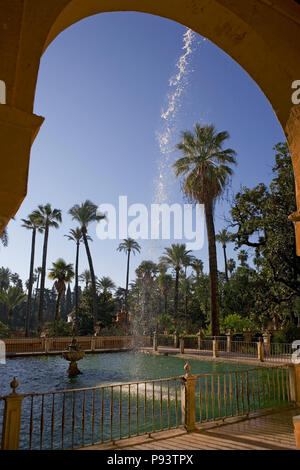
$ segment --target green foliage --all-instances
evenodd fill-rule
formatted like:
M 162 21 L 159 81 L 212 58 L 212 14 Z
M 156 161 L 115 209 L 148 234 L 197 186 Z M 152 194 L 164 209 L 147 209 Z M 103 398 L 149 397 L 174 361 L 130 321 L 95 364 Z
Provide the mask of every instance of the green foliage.
M 10 328 L 5 324 L 1 322 L 0 323 L 0 338 L 9 338 L 10 334 Z
M 300 327 L 298 327 L 294 325 L 289 325 L 284 329 L 279 331 L 274 338 L 273 341 L 279 343 L 291 343 L 295 340 L 300 340 Z
M 55 336 L 58 337 L 71 337 L 73 332 L 73 327 L 72 323 L 68 323 L 62 319 L 59 319 L 56 326 L 56 332 Z M 54 335 L 54 323 L 47 323 L 46 326 L 49 330 L 49 337 L 53 337 Z
M 225 332 L 229 329 L 233 331 L 235 330 L 238 332 L 242 332 L 244 328 L 248 329 L 249 328 L 253 330 L 255 328 L 253 322 L 248 318 L 244 318 L 237 314 L 230 314 L 222 320 L 221 325 L 221 329 Z

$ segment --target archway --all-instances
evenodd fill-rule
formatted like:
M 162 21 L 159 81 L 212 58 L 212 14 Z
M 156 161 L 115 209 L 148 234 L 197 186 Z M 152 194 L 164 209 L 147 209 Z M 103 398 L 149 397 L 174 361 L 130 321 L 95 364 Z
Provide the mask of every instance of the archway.
M 300 8 L 294 0 L 278 0 L 271 4 L 266 0 L 199 0 L 167 0 L 163 2 L 156 0 L 43 0 L 42 4 L 32 0 L 27 0 L 21 3 L 16 0 L 0 0 L 4 28 L 0 32 L 0 54 L 2 59 L 0 66 L 0 79 L 5 82 L 7 92 L 6 105 L 0 105 L 0 132 L 1 152 L 5 157 L 0 178 L 0 217 L 3 228 L 16 212 L 27 192 L 27 181 L 30 151 L 32 143 L 44 119 L 32 113 L 40 59 L 47 46 L 64 30 L 81 19 L 98 13 L 118 11 L 134 11 L 156 15 L 176 21 L 190 28 L 209 39 L 226 52 L 244 68 L 258 85 L 270 102 L 279 121 L 285 131 L 293 158 L 298 206 L 300 208 L 300 106 L 292 103 L 292 83 L 300 77 L 300 64 L 297 43 L 300 31 Z M 298 251 L 300 254 L 300 231 L 297 213 L 294 219 L 296 227 Z

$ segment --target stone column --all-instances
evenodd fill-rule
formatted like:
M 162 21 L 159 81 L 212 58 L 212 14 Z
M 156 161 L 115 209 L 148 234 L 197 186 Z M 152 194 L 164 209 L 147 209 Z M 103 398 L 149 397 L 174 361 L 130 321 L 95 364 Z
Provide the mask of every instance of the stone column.
M 199 350 L 201 350 L 201 332 L 200 330 L 197 334 L 197 339 L 198 345 L 197 343 L 198 349 Z
M 271 352 L 271 344 L 270 346 L 271 335 L 269 331 L 265 331 L 263 334 L 263 338 L 264 350 L 265 356 L 269 357 Z
M 174 347 L 177 348 L 178 348 L 178 345 L 179 339 L 177 331 L 175 331 L 174 334 Z
M 263 343 L 260 338 L 258 342 L 257 341 L 257 346 L 258 360 L 262 362 L 264 361 L 264 347 Z
M 231 330 L 228 330 L 226 333 L 227 344 L 226 345 L 226 350 L 228 353 L 231 352 L 231 345 L 232 339 Z
M 300 415 L 293 417 L 294 431 L 295 438 L 296 442 L 296 449 L 299 450 L 300 450 Z
M 155 330 L 153 337 L 153 351 L 156 352 L 158 351 L 158 347 L 157 334 Z
M 196 412 L 195 389 L 196 380 L 196 376 L 190 374 L 191 367 L 188 362 L 185 366 L 186 374 L 181 377 L 181 401 L 182 419 L 182 423 L 185 428 L 188 432 L 195 430 Z
M 179 343 L 180 349 L 180 354 L 184 354 L 184 340 L 185 339 L 181 338 Z
M 21 419 L 22 404 L 23 396 L 16 393 L 16 389 L 19 385 L 15 378 L 10 385 L 13 390 L 11 394 L 4 398 L 5 402 L 4 416 L 3 420 L 2 431 L 2 450 L 18 450 L 19 446 Z
M 95 352 L 96 346 L 95 348 L 96 344 L 96 337 L 91 337 L 91 352 Z
M 219 355 L 218 344 L 218 340 L 214 339 L 213 342 L 213 358 L 217 358 Z

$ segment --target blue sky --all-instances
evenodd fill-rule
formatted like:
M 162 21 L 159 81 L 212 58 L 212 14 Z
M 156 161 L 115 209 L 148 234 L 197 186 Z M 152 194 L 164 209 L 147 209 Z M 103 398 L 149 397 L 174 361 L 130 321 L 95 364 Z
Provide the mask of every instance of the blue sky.
M 163 131 L 162 109 L 166 108 L 170 91 L 169 81 L 176 71 L 176 64 L 182 53 L 184 27 L 168 20 L 148 15 L 133 13 L 111 13 L 94 16 L 74 25 L 59 36 L 50 46 L 42 58 L 35 103 L 35 113 L 47 117 L 32 148 L 27 196 L 16 217 L 9 225 L 9 247 L 0 250 L 1 264 L 20 274 L 23 280 L 28 280 L 31 234 L 21 227 L 21 221 L 39 204 L 49 203 L 63 211 L 63 223 L 59 230 L 51 230 L 49 241 L 48 266 L 60 256 L 70 262 L 74 262 L 75 248 L 64 236 L 74 224 L 67 212 L 71 206 L 89 199 L 98 205 L 102 203 L 116 204 L 119 195 L 127 195 L 129 204 L 142 203 L 148 206 L 153 202 L 159 163 L 161 158 L 156 134 Z M 191 57 L 190 70 L 173 124 L 172 142 L 179 142 L 181 130 L 191 129 L 195 122 L 214 123 L 218 130 L 227 130 L 231 137 L 227 144 L 236 150 L 238 162 L 229 192 L 235 193 L 244 185 L 251 187 L 260 182 L 268 183 L 271 179 L 274 154 L 272 149 L 275 143 L 284 140 L 284 135 L 270 105 L 258 87 L 242 68 L 227 55 L 209 41 L 202 42 L 199 36 Z M 125 285 L 126 256 L 115 251 L 121 240 L 99 240 L 96 236 L 96 224 L 89 230 L 94 241 L 91 246 L 96 274 L 110 276 L 117 285 Z M 171 244 L 164 241 L 142 242 L 142 253 L 132 259 L 131 278 L 134 279 L 134 270 L 143 259 L 157 260 L 164 247 Z M 223 216 L 228 216 L 229 203 L 220 201 L 216 208 L 216 231 L 224 226 Z M 178 182 L 174 182 L 169 195 L 169 202 L 183 202 Z M 193 253 L 204 261 L 206 270 L 209 265 L 206 240 L 203 249 Z M 39 234 L 36 253 L 36 266 L 41 265 L 42 238 Z M 85 252 L 81 250 L 80 272 L 88 267 Z M 219 270 L 223 269 L 222 249 L 218 247 Z M 228 256 L 237 256 L 230 246 Z M 174 153 L 172 159 L 180 156 Z

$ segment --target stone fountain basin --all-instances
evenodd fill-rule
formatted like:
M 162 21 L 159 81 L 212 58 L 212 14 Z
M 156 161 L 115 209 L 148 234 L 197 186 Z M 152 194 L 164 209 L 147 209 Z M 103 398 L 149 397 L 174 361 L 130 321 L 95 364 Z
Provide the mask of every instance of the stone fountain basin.
M 75 362 L 80 360 L 85 356 L 85 352 L 83 351 L 66 351 L 62 353 L 63 358 L 71 362 Z

